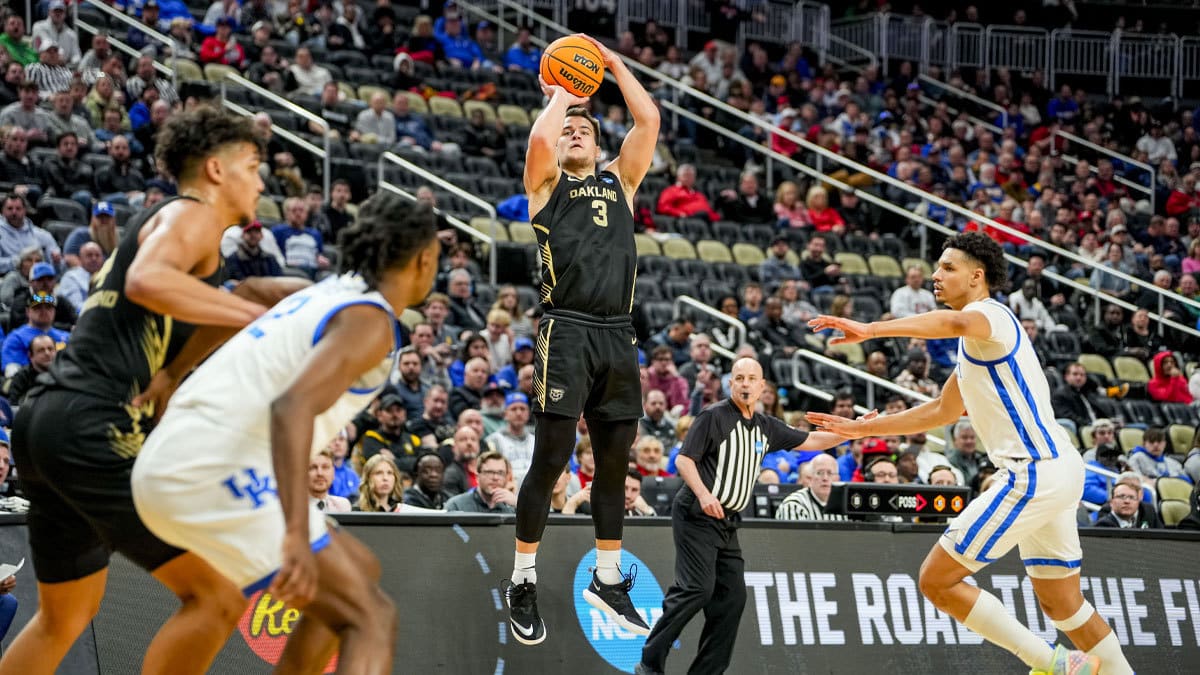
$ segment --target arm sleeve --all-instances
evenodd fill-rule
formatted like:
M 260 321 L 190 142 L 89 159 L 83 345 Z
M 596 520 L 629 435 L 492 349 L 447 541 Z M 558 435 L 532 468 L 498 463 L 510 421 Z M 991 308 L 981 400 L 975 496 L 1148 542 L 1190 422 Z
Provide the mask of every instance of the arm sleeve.
M 766 430 L 770 449 L 793 449 L 803 444 L 808 439 L 808 433 L 792 428 L 776 418 L 767 417 Z
M 697 462 L 701 460 L 709 446 L 710 439 L 714 431 L 714 416 L 712 411 L 705 411 L 696 417 L 693 425 L 684 439 L 680 454 L 688 457 Z

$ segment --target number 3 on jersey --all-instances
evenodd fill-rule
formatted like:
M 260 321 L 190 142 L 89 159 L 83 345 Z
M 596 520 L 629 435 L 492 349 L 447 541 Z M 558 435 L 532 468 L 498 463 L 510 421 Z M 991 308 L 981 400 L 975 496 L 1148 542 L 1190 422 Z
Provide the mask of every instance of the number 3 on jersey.
M 602 227 L 608 227 L 607 208 L 607 202 L 600 199 L 596 199 L 592 201 L 591 205 L 595 213 L 593 220 L 596 225 Z
M 286 300 L 273 311 L 271 311 L 261 316 L 245 330 L 256 339 L 264 336 L 265 334 L 262 327 L 269 322 L 297 312 L 310 300 L 310 296 L 304 295 L 294 296 Z

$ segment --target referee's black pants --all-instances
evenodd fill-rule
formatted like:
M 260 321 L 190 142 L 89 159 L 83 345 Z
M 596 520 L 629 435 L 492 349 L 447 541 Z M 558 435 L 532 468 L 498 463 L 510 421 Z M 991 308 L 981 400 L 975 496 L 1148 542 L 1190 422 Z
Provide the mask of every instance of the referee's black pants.
M 693 675 L 711 675 L 723 673 L 729 665 L 746 597 L 743 560 L 737 534 L 739 515 L 729 513 L 724 520 L 714 519 L 703 512 L 694 493 L 685 486 L 678 492 L 672 511 L 672 527 L 676 553 L 675 580 L 665 595 L 662 614 L 647 639 L 642 652 L 642 663 L 655 671 L 664 672 L 666 659 L 674 642 L 697 612 L 703 611 L 705 619 L 697 655 L 688 672 Z

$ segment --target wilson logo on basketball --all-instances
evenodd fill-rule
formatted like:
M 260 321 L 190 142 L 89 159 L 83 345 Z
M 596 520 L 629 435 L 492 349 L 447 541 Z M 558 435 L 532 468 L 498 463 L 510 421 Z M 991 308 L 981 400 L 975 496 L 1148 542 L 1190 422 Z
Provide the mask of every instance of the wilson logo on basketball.
M 557 74 L 560 82 L 570 87 L 579 95 L 584 96 L 589 95 L 596 89 L 595 85 L 580 78 L 565 67 L 560 67 Z
M 238 624 L 239 631 L 249 648 L 262 660 L 274 666 L 278 664 L 286 643 L 301 615 L 299 610 L 285 606 L 283 602 L 276 599 L 268 592 L 261 591 L 251 596 L 249 604 Z M 336 654 L 321 672 L 330 674 L 337 669 L 338 658 Z

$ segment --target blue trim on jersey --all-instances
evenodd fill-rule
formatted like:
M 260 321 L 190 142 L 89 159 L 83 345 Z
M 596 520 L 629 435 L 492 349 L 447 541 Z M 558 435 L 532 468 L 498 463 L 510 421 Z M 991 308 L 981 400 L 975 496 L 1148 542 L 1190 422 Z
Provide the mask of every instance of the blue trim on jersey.
M 376 301 L 363 298 L 345 302 L 331 308 L 321 319 L 315 328 L 312 343 L 315 347 L 323 335 L 329 321 L 339 312 L 348 307 L 360 305 L 369 305 L 377 307 L 386 312 L 393 325 L 393 355 L 398 352 L 400 343 L 400 333 L 394 313 L 388 308 Z M 386 382 L 375 388 L 349 388 L 350 393 L 358 395 L 368 395 L 379 391 L 386 386 Z
M 1011 419 L 1018 434 L 1027 451 L 1034 460 L 1040 460 L 1041 456 L 1028 433 L 1024 424 L 1020 419 L 1018 413 L 1008 392 L 1003 383 L 995 366 L 989 366 L 987 369 L 999 397 Z M 1016 369 L 1010 366 L 1010 370 L 1015 373 Z M 1026 404 L 1031 403 L 1027 397 Z
M 995 559 L 987 559 L 987 554 L 999 539 L 1009 528 L 1035 494 L 1037 485 L 1037 478 L 1036 463 L 1030 462 L 1026 467 L 1028 479 L 1025 492 L 999 527 L 994 532 L 980 551 L 977 559 L 982 562 L 994 562 Z
M 1031 411 L 1036 426 L 1041 433 L 1051 451 L 1051 458 L 1058 458 L 1059 455 L 1056 444 L 1040 417 L 1035 400 L 1029 389 L 1028 384 L 1014 360 L 1008 364 L 1018 389 L 1024 398 Z
M 1064 560 L 1036 558 L 1038 559 L 1023 559 L 1022 561 L 1025 566 L 1049 566 L 1062 567 L 1072 569 L 1081 567 L 1081 560 Z
M 248 585 L 242 589 L 243 595 L 248 598 L 258 591 L 266 589 L 280 570 L 276 569 L 258 580 Z M 314 554 L 319 552 L 325 548 L 330 544 L 330 534 L 327 532 L 311 544 L 311 549 Z
M 973 364 L 986 367 L 996 365 L 1008 360 L 1014 357 L 1021 343 L 1021 337 L 1023 329 L 1010 309 L 1003 304 L 991 298 L 987 300 L 1005 309 L 1016 325 L 1017 332 L 1015 345 L 1011 351 L 1003 357 L 993 360 L 985 360 L 972 357 L 967 351 L 965 347 L 965 338 L 960 337 L 960 351 L 967 360 Z

